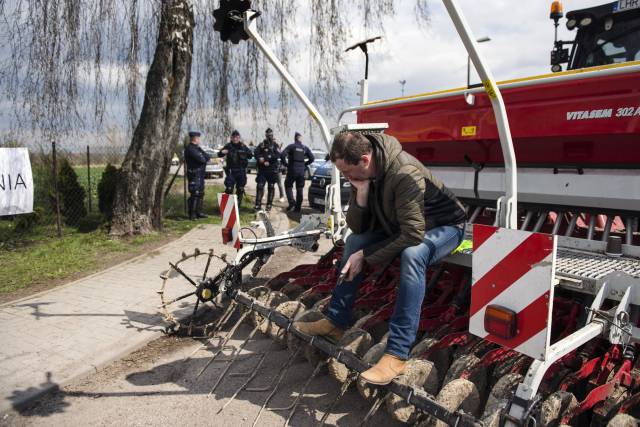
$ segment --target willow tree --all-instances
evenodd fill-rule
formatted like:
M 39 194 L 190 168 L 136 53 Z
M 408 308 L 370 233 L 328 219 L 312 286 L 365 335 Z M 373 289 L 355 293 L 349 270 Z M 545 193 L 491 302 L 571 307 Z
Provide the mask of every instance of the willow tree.
M 5 43 L 0 53 L 0 92 L 15 108 L 0 112 L 11 124 L 11 136 L 18 140 L 69 140 L 85 133 L 104 139 L 110 134 L 115 120 L 130 142 L 122 167 L 124 179 L 119 186 L 112 229 L 115 234 L 145 233 L 162 226 L 163 186 L 183 122 L 203 130 L 208 135 L 224 136 L 234 127 L 240 110 L 248 110 L 257 136 L 257 123 L 263 121 L 276 109 L 279 128 L 286 128 L 296 103 L 282 80 L 273 88 L 269 83 L 275 71 L 251 41 L 231 46 L 220 41 L 219 34 L 213 31 L 213 10 L 219 6 L 219 0 L 0 0 L 0 37 Z M 352 28 L 361 27 L 367 31 L 384 32 L 384 19 L 395 14 L 399 6 L 412 6 L 419 25 L 428 20 L 427 0 L 254 0 L 251 7 L 263 12 L 257 23 L 259 31 L 285 64 L 306 61 L 309 73 L 295 77 L 310 82 L 307 89 L 323 114 L 332 114 L 344 98 L 345 88 L 343 49 L 352 41 Z
M 164 195 L 164 187 L 172 155 L 179 140 L 182 121 L 186 109 L 190 83 L 193 48 L 193 31 L 195 23 L 190 2 L 183 0 L 166 0 L 162 2 L 157 43 L 153 60 L 147 76 L 143 106 L 138 123 L 133 134 L 131 144 L 123 162 L 114 205 L 111 233 L 117 235 L 146 233 L 154 229 L 161 229 Z

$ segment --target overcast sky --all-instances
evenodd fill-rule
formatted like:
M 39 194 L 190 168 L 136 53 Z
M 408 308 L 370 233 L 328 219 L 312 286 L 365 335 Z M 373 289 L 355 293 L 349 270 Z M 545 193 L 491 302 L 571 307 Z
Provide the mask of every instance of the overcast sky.
M 405 10 L 400 10 L 397 16 L 388 22 L 388 31 L 383 40 L 374 44 L 371 49 L 370 100 L 400 96 L 401 85 L 398 80 L 406 80 L 405 95 L 466 85 L 467 54 L 441 1 L 434 0 L 429 3 L 432 18 L 429 28 L 418 28 L 410 7 Z M 459 4 L 476 38 L 487 36 L 491 38 L 490 42 L 480 44 L 481 53 L 497 79 L 501 80 L 546 73 L 550 72 L 549 55 L 553 45 L 553 22 L 549 18 L 550 0 L 458 0 Z M 354 89 L 356 81 L 361 78 L 364 70 L 363 54 L 352 51 L 347 56 Z M 606 3 L 601 0 L 565 0 L 565 12 Z M 575 33 L 567 30 L 563 18 L 560 29 L 560 38 L 573 39 Z
M 441 0 L 429 0 L 431 20 L 427 27 L 420 28 L 413 15 L 414 0 L 399 0 L 396 15 L 385 22 L 386 33 L 382 40 L 370 45 L 370 81 L 369 100 L 375 100 L 401 96 L 400 80 L 406 80 L 405 95 L 463 86 L 466 82 L 467 54 L 450 20 Z M 553 23 L 549 18 L 550 0 L 457 0 L 476 38 L 488 36 L 492 41 L 480 44 L 480 50 L 497 80 L 542 74 L 550 71 L 549 54 L 553 44 Z M 362 78 L 364 71 L 364 56 L 358 49 L 344 54 L 346 59 L 347 103 L 337 102 L 335 110 L 359 103 L 357 82 Z M 293 104 L 298 110 L 292 114 L 290 129 L 279 129 L 283 141 L 291 140 L 294 130 L 309 131 L 305 126 L 306 111 L 296 99 Z M 299 32 L 290 34 L 295 43 L 305 43 L 308 35 L 308 0 L 300 0 L 297 19 Z M 305 90 L 309 88 L 308 57 L 290 58 L 291 72 Z M 248 130 L 252 128 L 249 114 L 242 113 L 232 115 L 233 122 L 247 139 L 253 137 Z M 565 12 L 606 3 L 602 0 L 564 0 Z M 366 33 L 354 25 L 351 43 L 380 34 L 376 31 Z M 564 18 L 560 27 L 560 38 L 572 40 L 576 34 L 566 30 Z M 277 116 L 274 112 L 258 129 L 274 125 Z M 112 105 L 110 109 L 117 116 L 124 106 Z M 274 73 L 271 80 L 273 89 L 277 89 L 278 78 Z M 326 117 L 329 126 L 333 126 L 337 117 Z M 310 145 L 321 146 L 317 135 L 314 139 Z M 473 70 L 471 83 L 478 83 L 478 78 Z M 0 130 L 9 124 L 0 119 Z M 11 108 L 4 102 L 2 108 Z M 353 20 L 360 23 L 359 15 Z M 266 8 L 261 12 L 269 13 Z
M 412 0 L 399 1 L 400 7 L 395 17 L 388 19 L 386 23 L 387 31 L 382 40 L 370 45 L 369 100 L 375 100 L 401 96 L 400 80 L 406 80 L 405 95 L 409 95 L 462 86 L 466 84 L 467 55 L 441 0 L 430 0 L 431 22 L 427 28 L 419 28 L 414 17 Z M 497 80 L 501 80 L 550 73 L 550 52 L 553 46 L 554 31 L 553 22 L 549 17 L 551 1 L 543 0 L 457 0 L 476 38 L 488 36 L 492 41 L 480 44 L 480 50 Z M 357 82 L 364 76 L 364 56 L 359 50 L 346 53 L 349 106 L 359 103 Z M 601 0 L 565 0 L 564 5 L 565 12 L 607 3 Z M 304 87 L 308 87 L 306 61 L 289 61 L 294 64 L 291 71 Z M 563 18 L 559 31 L 559 38 L 572 41 L 576 34 L 567 30 Z M 367 33 L 361 31 L 352 38 L 355 42 L 380 34 L 375 31 Z M 249 126 L 245 119 L 237 116 L 236 121 L 240 127 Z M 472 83 L 479 82 L 477 75 L 472 70 Z M 336 121 L 336 117 L 326 117 L 331 126 Z M 320 141 L 316 138 L 311 145 L 320 146 Z M 306 28 L 301 28 L 300 33 L 307 32 Z

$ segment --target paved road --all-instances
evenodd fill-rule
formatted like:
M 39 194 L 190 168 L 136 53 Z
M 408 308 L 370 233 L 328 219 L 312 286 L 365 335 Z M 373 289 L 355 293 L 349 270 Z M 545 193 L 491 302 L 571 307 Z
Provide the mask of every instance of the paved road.
M 159 300 L 157 292 L 162 282 L 158 275 L 180 257 L 183 251 L 191 252 L 195 247 L 205 250 L 212 248 L 217 252 L 229 252 L 229 248 L 220 244 L 220 226 L 202 225 L 167 245 L 154 251 L 80 280 L 27 298 L 0 305 L 0 320 L 3 326 L 0 334 L 0 412 L 29 400 L 50 388 L 96 370 L 105 364 L 145 344 L 161 334 L 165 324 L 158 310 Z M 175 296 L 190 291 L 185 279 L 171 278 L 169 282 L 167 296 Z M 186 263 L 183 267 L 188 274 L 202 275 L 206 258 L 201 256 L 197 260 Z M 175 309 L 182 314 L 191 309 L 185 304 Z M 219 260 L 211 265 L 212 272 L 222 267 Z M 275 227 L 289 227 L 285 216 L 284 218 Z

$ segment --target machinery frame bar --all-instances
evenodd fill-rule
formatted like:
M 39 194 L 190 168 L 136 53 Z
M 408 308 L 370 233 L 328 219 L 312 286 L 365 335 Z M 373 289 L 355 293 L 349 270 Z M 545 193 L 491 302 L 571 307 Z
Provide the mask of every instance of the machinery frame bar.
M 246 32 L 253 40 L 298 98 L 304 105 L 307 109 L 309 113 L 319 126 L 328 153 L 332 143 L 332 139 L 330 131 L 323 117 L 315 106 L 308 98 L 292 76 L 262 38 L 258 32 L 256 19 L 259 13 L 253 10 L 247 10 L 244 15 L 244 28 Z M 335 234 L 340 233 L 340 225 L 344 223 L 342 209 L 340 187 L 340 173 L 335 166 L 332 171 L 332 186 L 337 186 L 338 191 L 333 190 L 329 195 L 330 201 L 327 205 L 327 213 L 333 216 L 333 223 L 336 230 L 330 230 Z
M 502 206 L 498 206 L 500 214 L 499 225 L 506 228 L 517 229 L 517 165 L 509 123 L 504 102 L 499 88 L 489 68 L 479 52 L 476 40 L 461 10 L 454 0 L 443 0 L 446 9 L 482 81 L 493 108 L 505 165 L 505 196 Z

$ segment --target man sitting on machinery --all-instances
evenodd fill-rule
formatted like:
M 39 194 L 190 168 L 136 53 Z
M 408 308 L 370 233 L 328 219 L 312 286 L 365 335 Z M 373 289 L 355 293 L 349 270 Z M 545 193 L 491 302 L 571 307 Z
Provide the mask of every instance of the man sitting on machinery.
M 358 288 L 364 277 L 364 266 L 387 266 L 400 255 L 400 278 L 393 315 L 389 322 L 389 336 L 384 355 L 375 366 L 360 375 L 368 383 L 383 385 L 404 372 L 411 347 L 415 341 L 420 319 L 422 301 L 425 295 L 425 277 L 427 268 L 452 252 L 462 241 L 466 215 L 462 205 L 451 192 L 418 160 L 402 150 L 400 143 L 393 137 L 382 134 L 365 134 L 354 132 L 347 132 L 337 135 L 332 144 L 330 155 L 331 160 L 353 186 L 346 221 L 353 233 L 347 238 L 343 257 L 340 267 L 340 275 L 324 318 L 313 322 L 295 321 L 294 327 L 305 334 L 323 336 L 337 341 L 352 324 L 351 313 L 358 292 Z

